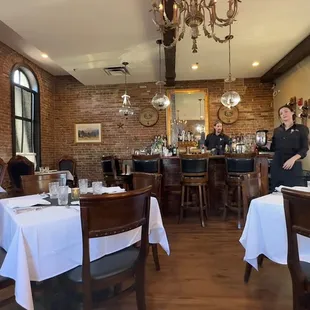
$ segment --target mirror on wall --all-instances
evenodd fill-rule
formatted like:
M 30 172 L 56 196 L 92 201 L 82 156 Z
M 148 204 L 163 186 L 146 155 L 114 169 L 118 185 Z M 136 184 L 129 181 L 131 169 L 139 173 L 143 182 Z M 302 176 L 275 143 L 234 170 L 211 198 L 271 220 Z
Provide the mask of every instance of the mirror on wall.
M 168 96 L 170 99 L 171 103 L 167 110 L 166 120 L 168 143 L 172 145 L 174 144 L 180 147 L 200 147 L 200 145 L 204 143 L 205 137 L 208 133 L 209 129 L 208 96 L 207 90 L 199 89 L 187 89 L 185 90 L 172 90 L 168 91 Z

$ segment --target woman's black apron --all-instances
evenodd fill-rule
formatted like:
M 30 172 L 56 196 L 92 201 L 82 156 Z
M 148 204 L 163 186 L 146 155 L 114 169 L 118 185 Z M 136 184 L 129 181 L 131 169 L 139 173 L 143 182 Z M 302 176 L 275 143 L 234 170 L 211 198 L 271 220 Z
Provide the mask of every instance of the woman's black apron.
M 272 191 L 278 186 L 282 185 L 291 187 L 294 186 L 304 186 L 304 182 L 302 166 L 302 162 L 299 160 L 296 161 L 294 165 L 290 170 L 286 170 L 282 168 L 284 163 L 293 156 L 291 155 L 286 155 L 281 152 L 275 152 L 273 159 L 271 163 L 271 171 L 270 169 L 271 177 L 271 187 Z

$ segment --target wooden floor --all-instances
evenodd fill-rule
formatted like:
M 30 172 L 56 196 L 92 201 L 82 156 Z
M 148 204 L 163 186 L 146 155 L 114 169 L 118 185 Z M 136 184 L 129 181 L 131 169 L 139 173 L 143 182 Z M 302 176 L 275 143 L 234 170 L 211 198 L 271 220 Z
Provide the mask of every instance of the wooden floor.
M 264 265 L 260 272 L 253 271 L 248 285 L 243 284 L 244 263 L 242 259 L 244 254 L 243 248 L 238 242 L 241 232 L 236 229 L 236 221 L 232 220 L 224 223 L 218 218 L 211 218 L 204 229 L 200 227 L 198 217 L 194 214 L 187 218 L 179 226 L 173 218 L 165 219 L 164 222 L 171 248 L 171 254 L 169 258 L 160 248 L 160 255 L 161 271 L 155 272 L 151 254 L 148 259 L 146 288 L 147 292 L 147 310 L 203 310 L 207 309 L 218 310 L 292 310 L 291 280 L 287 267 L 275 264 L 267 260 L 264 261 Z M 136 310 L 135 297 L 134 292 L 133 294 L 109 301 L 101 310 Z M 4 309 L 19 309 L 19 307 L 8 307 Z

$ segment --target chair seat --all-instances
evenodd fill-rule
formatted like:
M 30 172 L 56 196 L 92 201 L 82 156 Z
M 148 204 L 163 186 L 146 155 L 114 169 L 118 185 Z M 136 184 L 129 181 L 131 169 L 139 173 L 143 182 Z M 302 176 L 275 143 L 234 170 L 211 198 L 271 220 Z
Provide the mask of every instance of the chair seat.
M 184 185 L 193 185 L 191 186 L 200 185 L 207 185 L 208 181 L 208 178 L 204 177 L 184 177 L 183 179 L 182 177 L 181 184 Z
M 103 279 L 120 273 L 129 269 L 134 266 L 134 264 L 138 258 L 139 253 L 139 249 L 132 246 L 125 249 L 109 255 L 103 257 L 95 261 L 91 262 L 90 266 L 90 270 L 91 278 L 95 280 Z M 81 283 L 82 281 L 82 266 L 80 266 L 66 273 L 67 278 L 71 281 Z

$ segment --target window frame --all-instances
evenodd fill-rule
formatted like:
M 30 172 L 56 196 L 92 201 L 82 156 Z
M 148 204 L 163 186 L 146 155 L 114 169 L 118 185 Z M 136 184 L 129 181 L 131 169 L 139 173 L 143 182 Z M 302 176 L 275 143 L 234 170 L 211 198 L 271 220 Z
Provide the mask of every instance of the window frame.
M 23 64 L 19 65 L 14 65 L 11 71 L 10 81 L 11 89 L 11 117 L 12 139 L 12 155 L 16 157 L 16 120 L 23 120 L 31 123 L 33 133 L 33 138 L 34 153 L 36 153 L 36 159 L 37 167 L 41 167 L 41 131 L 40 108 L 40 100 L 39 83 L 36 75 L 30 68 Z M 23 90 L 29 92 L 33 97 L 33 120 L 26 117 L 20 116 L 16 116 L 15 111 L 15 87 L 21 88 L 21 99 L 23 105 Z M 29 84 L 29 88 L 14 82 L 14 73 L 18 70 L 24 74 Z

